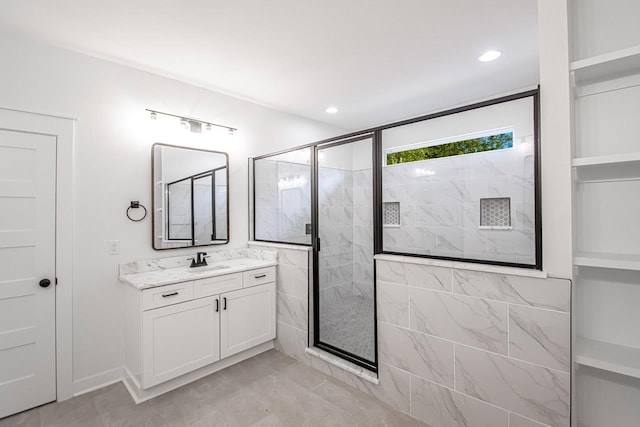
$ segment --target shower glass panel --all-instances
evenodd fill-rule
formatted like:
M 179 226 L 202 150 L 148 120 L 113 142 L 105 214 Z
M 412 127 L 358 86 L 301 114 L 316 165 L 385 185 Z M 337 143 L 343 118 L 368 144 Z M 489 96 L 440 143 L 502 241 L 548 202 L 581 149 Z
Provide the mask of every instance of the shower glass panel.
M 210 173 L 202 176 L 193 178 L 193 205 L 194 213 L 193 217 L 194 225 L 194 245 L 207 244 L 214 240 L 213 225 L 213 185 L 212 180 L 213 174 Z
M 264 158 L 256 159 L 254 163 L 254 176 L 255 240 L 311 245 L 311 182 L 310 147 Z
M 214 185 L 214 219 L 215 232 L 214 234 L 215 240 L 224 240 L 228 239 L 228 219 L 227 214 L 228 210 L 227 203 L 227 172 L 225 167 L 214 171 L 213 181 Z
M 315 346 L 336 353 L 349 360 L 375 370 L 376 363 L 374 263 L 373 231 L 372 138 L 368 137 L 354 142 L 332 144 L 317 148 L 317 229 L 319 241 L 317 246 L 317 276 L 315 299 Z

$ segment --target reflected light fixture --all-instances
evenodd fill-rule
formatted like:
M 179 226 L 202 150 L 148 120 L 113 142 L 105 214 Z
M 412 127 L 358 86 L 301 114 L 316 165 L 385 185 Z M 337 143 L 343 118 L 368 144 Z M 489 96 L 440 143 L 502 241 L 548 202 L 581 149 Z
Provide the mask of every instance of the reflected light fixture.
M 326 108 L 325 112 L 330 114 L 334 114 L 338 112 L 338 108 L 331 106 L 327 108 Z
M 192 118 L 184 116 L 179 116 L 174 114 L 163 112 L 156 110 L 146 109 L 150 114 L 150 120 L 157 120 L 158 115 L 161 115 L 175 118 L 180 120 L 180 125 L 184 127 L 185 129 L 195 133 L 201 133 L 203 126 L 207 131 L 211 131 L 215 127 L 227 129 L 229 135 L 233 135 L 237 129 L 229 126 L 214 123 Z
M 484 62 L 489 62 L 494 60 L 501 56 L 501 52 L 496 50 L 489 50 L 481 55 L 478 59 L 479 61 Z

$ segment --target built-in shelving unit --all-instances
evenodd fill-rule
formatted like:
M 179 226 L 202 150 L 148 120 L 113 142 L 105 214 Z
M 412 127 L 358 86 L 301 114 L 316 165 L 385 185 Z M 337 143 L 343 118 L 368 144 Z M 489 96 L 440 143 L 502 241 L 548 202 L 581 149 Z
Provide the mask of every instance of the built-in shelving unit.
M 575 358 L 575 362 L 584 366 L 588 366 L 619 374 L 637 378 L 640 378 L 640 349 L 633 348 L 610 343 L 582 338 L 578 339 Z
M 615 269 L 631 270 L 640 271 L 640 255 L 617 254 L 611 253 L 580 252 L 576 252 L 574 259 L 574 265 L 579 266 L 593 267 Z
M 640 394 L 640 312 L 634 304 L 640 295 L 640 227 L 637 213 L 640 209 L 640 144 L 638 140 L 640 133 L 640 50 L 640 28 L 632 24 L 632 17 L 640 14 L 640 3 L 621 0 L 572 0 L 571 28 L 574 60 L 569 67 L 574 85 L 574 172 L 574 278 L 573 295 L 574 373 L 573 426 L 626 425 L 640 418 L 640 408 L 636 403 Z
M 640 151 L 635 153 L 625 154 L 619 154 L 596 156 L 577 158 L 573 159 L 572 164 L 573 167 L 611 166 L 633 164 L 640 166 Z
M 575 61 L 570 64 L 570 70 L 574 73 L 574 77 L 576 84 L 580 84 L 590 82 L 596 82 L 621 77 L 640 72 L 640 46 L 634 46 L 632 47 L 608 53 L 585 59 Z

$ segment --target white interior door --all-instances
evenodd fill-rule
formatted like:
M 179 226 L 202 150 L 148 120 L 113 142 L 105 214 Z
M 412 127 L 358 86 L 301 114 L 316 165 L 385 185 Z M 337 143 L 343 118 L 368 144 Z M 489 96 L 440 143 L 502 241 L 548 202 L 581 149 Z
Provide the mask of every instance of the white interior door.
M 52 401 L 56 400 L 55 367 L 55 242 L 56 138 L 52 136 L 7 130 L 0 130 L 0 418 Z

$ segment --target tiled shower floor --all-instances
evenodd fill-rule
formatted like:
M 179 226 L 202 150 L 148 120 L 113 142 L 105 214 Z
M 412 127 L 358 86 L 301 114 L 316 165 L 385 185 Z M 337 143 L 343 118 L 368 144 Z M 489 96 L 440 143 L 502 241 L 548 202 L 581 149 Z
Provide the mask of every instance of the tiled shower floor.
M 374 361 L 375 351 L 374 328 L 375 324 L 374 311 L 374 300 L 368 297 L 360 296 L 352 296 L 339 299 L 334 303 L 323 307 L 320 320 L 320 341 L 359 356 L 370 361 Z

